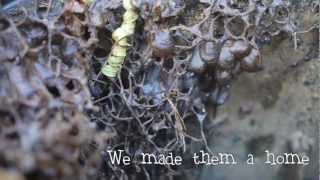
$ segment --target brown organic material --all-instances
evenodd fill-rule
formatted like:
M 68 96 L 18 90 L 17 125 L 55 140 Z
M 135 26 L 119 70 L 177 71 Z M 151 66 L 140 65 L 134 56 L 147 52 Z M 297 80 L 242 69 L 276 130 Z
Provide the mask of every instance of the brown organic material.
M 153 35 L 152 33 L 151 42 L 151 46 L 153 50 L 153 54 L 158 57 L 168 57 L 173 55 L 174 53 L 174 45 L 173 40 L 168 30 L 158 30 L 160 31 L 156 31 Z
M 240 59 L 241 59 L 249 54 L 251 50 L 251 45 L 247 42 L 243 40 L 238 40 L 234 41 L 230 47 L 230 52 L 234 54 L 235 58 L 239 60 Z
M 258 50 L 254 49 L 253 48 L 249 55 L 242 59 L 241 62 L 241 69 L 248 72 L 256 72 L 262 70 L 262 61 L 261 56 Z
M 203 0 L 132 0 L 136 16 L 124 20 L 134 20 L 136 26 L 130 26 L 130 33 L 124 31 L 125 37 L 115 38 L 114 34 L 123 22 L 123 13 L 128 9 L 122 7 L 123 0 L 96 0 L 88 5 L 79 0 L 5 0 L 0 15 L 0 171 L 11 171 L 27 180 L 86 179 L 98 180 L 165 179 L 198 179 L 201 166 L 190 166 L 190 153 L 194 144 L 210 151 L 207 138 L 220 133 L 214 127 L 218 124 L 229 130 L 218 135 L 229 138 L 230 127 L 218 119 L 214 119 L 218 107 L 225 104 L 234 92 L 235 78 L 241 79 L 241 72 L 255 72 L 261 69 L 263 62 L 260 54 L 264 45 L 272 43 L 275 39 L 294 38 L 299 49 L 299 32 L 305 29 L 294 23 L 299 17 L 293 17 L 293 12 L 298 9 L 282 0 L 221 0 L 217 1 Z M 184 162 L 181 166 L 144 166 L 139 163 L 140 152 L 159 154 L 171 153 L 183 156 Z M 111 79 L 101 76 L 100 71 L 109 54 L 121 57 L 120 61 L 112 61 L 117 68 L 116 77 Z M 126 166 L 111 163 L 107 150 L 123 150 L 132 160 L 130 165 Z M 278 82 L 268 81 L 261 89 L 269 93 L 269 87 L 278 87 Z M 256 97 L 267 99 L 262 106 L 270 104 L 270 96 Z M 121 48 L 121 52 L 115 53 L 114 43 Z M 250 88 L 246 87 L 243 91 L 251 95 Z M 305 62 L 316 54 L 312 51 Z M 256 80 L 261 76 L 247 75 Z M 293 1 L 298 4 L 302 1 Z

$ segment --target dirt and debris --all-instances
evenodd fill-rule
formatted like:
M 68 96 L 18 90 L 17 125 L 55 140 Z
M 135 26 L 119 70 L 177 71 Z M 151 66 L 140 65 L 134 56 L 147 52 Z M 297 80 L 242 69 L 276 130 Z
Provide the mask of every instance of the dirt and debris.
M 218 111 L 238 89 L 231 88 L 238 78 L 266 70 L 271 62 L 263 52 L 265 47 L 279 48 L 276 46 L 284 40 L 296 50 L 304 46 L 308 52 L 288 66 L 300 67 L 319 56 L 319 35 L 307 44 L 303 34 L 319 32 L 319 3 L 315 0 L 308 1 L 280 0 L 131 0 L 139 15 L 135 33 L 130 39 L 130 46 L 121 71 L 115 79 L 107 79 L 100 72 L 112 48 L 112 32 L 121 25 L 122 15 L 124 11 L 121 0 L 96 0 L 89 4 L 79 0 L 15 0 L 13 1 L 0 1 L 0 83 L 0 178 L 33 180 L 41 179 L 193 179 L 199 176 L 201 167 L 194 168 L 189 163 L 184 163 L 181 167 L 171 166 L 147 166 L 139 164 L 139 153 L 144 152 L 158 154 L 172 153 L 183 155 L 186 162 L 190 159 L 194 149 L 200 148 L 211 152 L 211 131 L 218 125 L 228 125 L 233 118 L 219 120 Z M 126 154 L 130 155 L 134 162 L 129 166 L 111 164 L 106 151 L 124 149 Z M 235 112 L 242 119 L 252 116 L 256 111 L 254 103 L 245 103 Z M 248 148 L 259 146 L 260 141 L 274 142 L 274 136 L 254 137 L 251 142 L 245 142 Z M 265 109 L 272 108 L 278 97 L 265 96 L 261 104 Z M 279 81 L 269 80 L 261 92 L 277 91 Z M 280 63 L 275 63 L 274 71 L 287 67 Z M 288 139 L 288 148 L 295 149 L 294 140 Z M 245 90 L 249 97 L 251 86 L 247 86 Z

